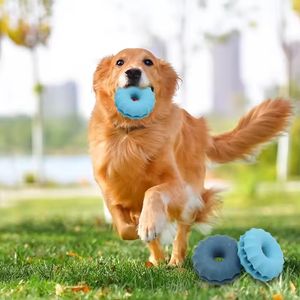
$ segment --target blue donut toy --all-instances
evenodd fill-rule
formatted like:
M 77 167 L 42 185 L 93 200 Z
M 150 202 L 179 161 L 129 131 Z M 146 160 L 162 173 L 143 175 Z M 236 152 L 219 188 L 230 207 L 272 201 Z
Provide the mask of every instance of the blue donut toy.
M 125 117 L 132 119 L 142 119 L 146 117 L 153 111 L 155 103 L 155 96 L 153 92 L 150 87 L 144 88 L 140 88 L 133 86 L 125 88 L 118 88 L 115 94 L 115 104 L 119 112 Z
M 204 240 L 200 242 L 196 248 L 192 259 L 195 271 L 196 271 L 200 278 L 212 284 L 219 285 L 231 282 L 240 274 L 241 270 L 241 266 L 239 258 L 237 254 L 237 241 L 227 236 L 223 235 L 215 235 Z
M 245 269 L 250 275 L 256 279 L 263 281 L 268 281 L 278 276 L 282 272 L 283 268 L 284 261 L 283 254 L 279 245 L 274 237 L 270 233 L 265 231 L 261 229 L 252 228 L 240 237 L 238 244 L 238 253 L 241 263 Z

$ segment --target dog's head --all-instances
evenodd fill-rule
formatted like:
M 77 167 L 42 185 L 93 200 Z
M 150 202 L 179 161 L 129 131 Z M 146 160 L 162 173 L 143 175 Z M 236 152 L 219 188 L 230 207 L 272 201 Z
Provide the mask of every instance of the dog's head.
M 93 84 L 96 95 L 97 101 L 99 101 L 101 106 L 105 109 L 109 116 L 118 120 L 124 122 L 122 116 L 118 113 L 114 104 L 114 94 L 118 88 L 125 88 L 131 86 L 136 86 L 142 88 L 149 87 L 154 91 L 156 100 L 155 108 L 150 116 L 145 119 L 152 119 L 167 109 L 171 104 L 172 100 L 177 84 L 178 77 L 176 73 L 169 63 L 157 58 L 150 52 L 144 49 L 135 48 L 131 49 L 125 49 L 114 55 L 103 58 L 99 64 L 94 74 L 94 79 Z M 133 120 L 125 120 L 125 123 L 138 122 Z

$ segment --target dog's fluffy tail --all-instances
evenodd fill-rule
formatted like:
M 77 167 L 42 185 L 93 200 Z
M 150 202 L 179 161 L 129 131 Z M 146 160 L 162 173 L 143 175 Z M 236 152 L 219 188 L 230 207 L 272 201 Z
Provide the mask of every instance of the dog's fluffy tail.
M 275 137 L 282 132 L 285 131 L 289 123 L 289 120 L 292 114 L 292 106 L 289 100 L 277 99 L 275 100 L 268 100 L 255 107 L 243 117 L 240 120 L 237 126 L 233 130 L 217 136 L 212 136 L 210 144 L 207 153 L 208 158 L 216 162 L 223 163 L 238 159 L 244 159 L 251 155 L 257 146 L 266 142 Z

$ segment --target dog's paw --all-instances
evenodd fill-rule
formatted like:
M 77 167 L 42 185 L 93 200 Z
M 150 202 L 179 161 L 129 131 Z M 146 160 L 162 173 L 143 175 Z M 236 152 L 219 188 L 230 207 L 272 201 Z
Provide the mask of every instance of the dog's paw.
M 173 254 L 168 264 L 168 266 L 173 267 L 180 267 L 182 266 L 184 261 L 184 257 L 179 256 L 175 256 Z
M 138 231 L 138 235 L 142 241 L 149 242 L 155 239 L 160 236 L 160 235 L 164 229 L 167 223 L 167 219 L 165 214 L 164 212 L 156 213 L 152 212 L 154 211 L 148 211 L 143 209 L 139 220 Z
M 153 264 L 153 266 L 158 266 L 165 263 L 165 259 L 164 255 L 158 256 L 160 257 L 154 257 L 152 254 L 149 258 L 149 262 Z

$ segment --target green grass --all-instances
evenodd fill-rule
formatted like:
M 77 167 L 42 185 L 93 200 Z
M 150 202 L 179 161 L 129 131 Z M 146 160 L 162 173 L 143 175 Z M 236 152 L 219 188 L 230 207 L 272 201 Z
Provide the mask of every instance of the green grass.
M 45 199 L 17 202 L 14 206 L 0 208 L 0 299 L 148 299 L 272 299 L 272 295 L 279 293 L 286 299 L 300 299 L 300 194 L 283 195 L 266 195 L 247 203 L 239 203 L 236 198 L 227 196 L 220 222 L 213 233 L 226 234 L 236 238 L 251 227 L 262 227 L 271 232 L 279 240 L 285 256 L 285 267 L 282 276 L 267 284 L 252 280 L 245 272 L 234 283 L 218 287 L 213 287 L 198 279 L 192 268 L 191 258 L 194 248 L 203 237 L 199 232 L 193 232 L 191 236 L 188 257 L 183 267 L 172 269 L 164 265 L 157 268 L 146 268 L 144 264 L 149 254 L 141 241 L 127 242 L 121 241 L 109 226 L 104 223 L 101 214 L 101 200 L 92 198 L 84 199 L 53 200 Z M 59 297 L 55 295 L 57 283 L 64 287 L 85 284 L 91 288 L 88 293 L 76 292 L 66 289 Z M 270 199 L 274 200 L 275 204 L 270 204 Z M 295 292 L 290 284 L 296 287 Z

